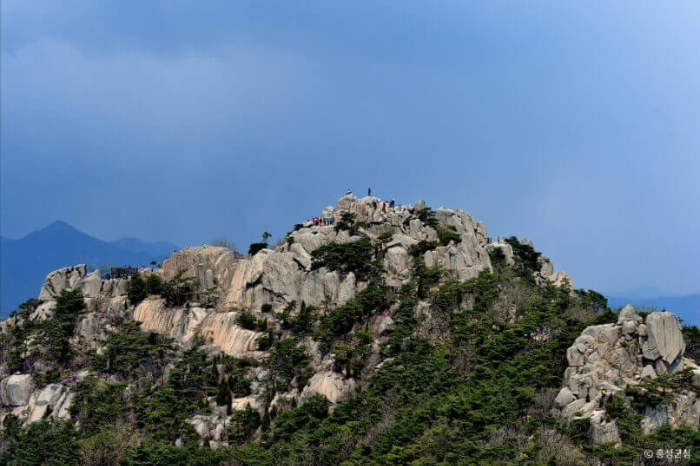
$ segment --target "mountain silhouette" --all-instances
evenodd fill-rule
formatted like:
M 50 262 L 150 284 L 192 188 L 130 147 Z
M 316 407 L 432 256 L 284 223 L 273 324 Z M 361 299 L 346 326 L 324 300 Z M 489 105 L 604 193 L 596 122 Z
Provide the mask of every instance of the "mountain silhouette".
M 97 269 L 102 265 L 147 265 L 153 260 L 160 262 L 179 247 L 167 242 L 146 242 L 136 238 L 125 238 L 109 242 L 91 236 L 62 221 L 56 221 L 43 228 L 18 239 L 0 238 L 0 316 L 5 316 L 28 298 L 36 296 L 47 274 L 52 271 L 65 266 L 84 263 Z

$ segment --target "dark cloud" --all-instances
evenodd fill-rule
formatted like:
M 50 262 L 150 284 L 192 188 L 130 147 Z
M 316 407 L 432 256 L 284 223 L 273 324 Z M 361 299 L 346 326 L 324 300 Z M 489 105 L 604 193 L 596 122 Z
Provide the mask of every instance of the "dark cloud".
M 380 6 L 318 2 L 189 2 L 7 1 L 2 2 L 2 184 L 2 234 L 17 236 L 61 218 L 95 235 L 109 239 L 128 235 L 186 243 L 204 243 L 224 233 L 243 246 L 267 229 L 281 236 L 295 223 L 315 214 L 349 187 L 410 203 L 423 196 L 432 204 L 466 208 L 487 223 L 493 235 L 517 234 L 530 237 L 582 286 L 615 291 L 647 284 L 673 291 L 697 291 L 699 250 L 694 240 L 700 232 L 699 137 L 695 129 L 700 107 L 700 49 L 696 26 L 700 11 L 695 4 L 576 7 L 550 2 L 522 5 L 507 2 L 464 3 L 385 2 Z

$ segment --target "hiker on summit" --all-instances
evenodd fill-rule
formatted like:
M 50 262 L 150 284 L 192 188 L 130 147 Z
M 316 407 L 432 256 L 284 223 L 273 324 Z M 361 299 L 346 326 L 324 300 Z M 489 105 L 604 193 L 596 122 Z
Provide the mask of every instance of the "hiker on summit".
M 372 187 L 368 188 L 368 197 L 371 197 L 372 193 L 371 195 L 372 191 L 371 188 Z

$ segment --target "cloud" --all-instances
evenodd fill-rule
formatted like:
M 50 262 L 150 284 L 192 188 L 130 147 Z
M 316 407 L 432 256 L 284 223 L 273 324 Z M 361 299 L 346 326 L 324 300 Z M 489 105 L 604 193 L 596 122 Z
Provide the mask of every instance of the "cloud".
M 15 237 L 60 218 L 106 239 L 130 235 L 185 244 L 206 242 L 225 233 L 243 246 L 267 229 L 281 236 L 292 225 L 315 214 L 350 187 L 363 193 L 369 184 L 378 195 L 410 203 L 424 196 L 431 204 L 465 208 L 487 223 L 492 234 L 529 236 L 581 285 L 610 290 L 654 283 L 671 291 L 696 290 L 700 252 L 690 239 L 700 234 L 696 118 L 700 108 L 697 25 L 698 8 L 690 5 L 684 14 L 658 4 L 630 10 L 610 3 L 593 9 L 540 2 L 523 9 L 508 2 L 427 4 L 407 2 L 344 6 L 323 2 L 298 4 L 278 3 L 89 1 L 39 2 L 2 1 L 2 158 L 2 233 Z M 670 243 L 684 254 L 669 253 Z

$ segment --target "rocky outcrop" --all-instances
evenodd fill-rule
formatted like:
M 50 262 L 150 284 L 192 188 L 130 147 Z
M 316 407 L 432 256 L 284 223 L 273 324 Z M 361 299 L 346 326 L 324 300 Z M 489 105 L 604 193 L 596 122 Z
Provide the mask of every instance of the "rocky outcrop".
M 513 247 L 504 240 L 506 239 L 499 237 L 497 242 L 488 244 L 486 248 L 489 252 L 493 250 L 500 250 L 504 256 L 506 264 L 510 265 L 514 265 L 514 254 Z
M 570 293 L 573 293 L 574 287 L 572 278 L 566 273 L 562 271 L 557 271 L 545 278 L 556 287 L 567 289 Z
M 35 385 L 31 375 L 27 374 L 16 374 L 8 377 L 0 382 L 0 400 L 3 405 L 16 407 L 26 405 L 34 389 Z
M 649 314 L 645 322 L 629 304 L 619 314 L 617 323 L 587 327 L 567 351 L 568 367 L 565 373 L 565 385 L 556 396 L 555 405 L 565 419 L 577 417 L 591 418 L 591 436 L 598 442 L 619 441 L 614 421 L 607 421 L 604 408 L 605 395 L 620 394 L 625 388 L 638 385 L 641 381 L 653 379 L 663 374 L 678 372 L 684 367 L 683 356 L 685 345 L 677 316 L 666 312 Z M 673 402 L 668 405 L 648 408 L 641 424 L 648 433 L 662 424 L 699 426 L 700 402 L 694 392 L 675 394 Z
M 63 268 L 55 271 L 47 275 L 45 282 L 40 291 L 38 297 L 39 301 L 47 301 L 53 299 L 60 294 L 63 290 L 67 290 L 71 291 L 79 288 L 79 283 L 86 275 L 86 264 L 76 265 L 77 266 Z
M 646 320 L 646 329 L 647 337 L 642 346 L 642 352 L 645 359 L 656 361 L 660 359 L 665 367 L 663 371 L 669 370 L 672 372 L 681 361 L 681 357 L 685 351 L 685 343 L 681 331 L 680 321 L 676 315 L 666 312 L 650 314 Z
M 300 397 L 301 402 L 312 395 L 324 395 L 331 403 L 336 403 L 346 398 L 353 393 L 356 387 L 356 382 L 352 379 L 346 379 L 340 374 L 330 371 L 315 373 L 304 388 Z
M 247 357 L 258 359 L 263 355 L 257 350 L 257 339 L 262 333 L 244 329 L 235 324 L 239 312 L 218 312 L 212 309 L 194 308 L 166 308 L 164 299 L 146 299 L 138 305 L 134 311 L 134 320 L 141 322 L 141 328 L 146 331 L 152 331 L 175 339 L 182 344 L 187 345 L 196 337 L 202 337 L 205 342 L 214 346 L 229 355 L 240 358 Z
M 73 396 L 68 389 L 58 384 L 50 384 L 41 389 L 35 389 L 35 384 L 30 374 L 16 374 L 6 378 L 0 382 L 0 400 L 4 406 L 10 409 L 0 410 L 0 424 L 6 415 L 11 413 L 16 416 L 25 424 L 36 421 L 48 416 L 55 419 L 70 419 L 69 409 Z
M 126 295 L 128 286 L 128 279 L 101 279 L 99 271 L 96 270 L 88 274 L 86 266 L 83 264 L 64 268 L 55 271 L 48 274 L 38 296 L 39 301 L 51 302 L 64 291 L 72 291 L 79 290 L 87 298 L 98 298 L 102 296 L 114 297 Z
M 236 253 L 227 248 L 204 245 L 200 247 L 189 247 L 175 253 L 163 263 L 162 267 L 155 271 L 165 280 L 171 280 L 180 270 L 184 271 L 183 278 L 194 278 L 197 291 L 202 292 L 215 287 L 224 291 L 231 279 L 234 265 L 237 261 Z

